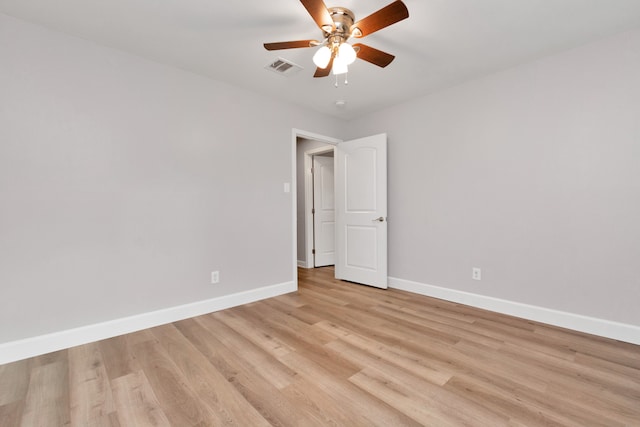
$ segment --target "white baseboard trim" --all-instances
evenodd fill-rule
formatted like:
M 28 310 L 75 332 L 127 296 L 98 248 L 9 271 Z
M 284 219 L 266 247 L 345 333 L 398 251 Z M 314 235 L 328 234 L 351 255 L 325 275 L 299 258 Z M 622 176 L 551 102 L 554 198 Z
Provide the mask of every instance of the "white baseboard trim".
M 292 281 L 233 294 L 136 315 L 90 325 L 0 344 L 0 364 L 3 364 L 104 339 L 153 327 L 233 307 L 296 291 L 296 283 Z
M 388 281 L 389 287 L 475 307 L 569 329 L 640 345 L 640 326 L 621 323 L 547 308 L 510 301 L 492 297 L 420 283 L 402 279 L 389 277 Z
M 297 263 L 298 267 L 310 269 L 315 268 L 313 264 L 313 262 L 309 262 L 298 260 Z

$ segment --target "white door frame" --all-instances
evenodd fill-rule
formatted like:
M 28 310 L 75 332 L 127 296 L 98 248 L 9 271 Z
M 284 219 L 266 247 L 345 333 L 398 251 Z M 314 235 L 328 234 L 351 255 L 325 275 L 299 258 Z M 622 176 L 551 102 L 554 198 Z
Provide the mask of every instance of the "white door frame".
M 298 266 L 297 261 L 297 190 L 296 186 L 297 176 L 297 138 L 303 138 L 313 140 L 320 141 L 329 145 L 335 145 L 341 142 L 341 139 L 334 138 L 299 129 L 293 128 L 292 131 L 291 156 L 292 168 L 291 184 L 292 224 L 292 272 L 293 280 L 297 289 L 298 286 L 297 271 Z M 309 262 L 309 258 L 307 258 L 307 263 Z M 305 179 L 305 187 L 306 185 L 306 177 Z M 306 197 L 305 204 L 306 206 Z
M 314 227 L 312 209 L 314 204 L 313 177 L 311 170 L 313 166 L 313 156 L 330 152 L 335 152 L 335 146 L 333 145 L 329 147 L 320 147 L 305 152 L 304 155 L 305 181 L 305 242 L 306 264 L 306 268 L 314 268 L 315 265 L 313 253 L 314 243 Z

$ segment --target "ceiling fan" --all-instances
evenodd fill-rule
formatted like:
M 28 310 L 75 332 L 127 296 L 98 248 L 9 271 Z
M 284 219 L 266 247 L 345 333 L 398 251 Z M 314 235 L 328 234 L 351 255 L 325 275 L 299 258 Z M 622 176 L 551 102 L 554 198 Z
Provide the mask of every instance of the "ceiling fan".
M 349 65 L 359 58 L 380 67 L 385 67 L 393 61 L 395 56 L 390 54 L 360 43 L 350 44 L 346 41 L 351 38 L 362 38 L 375 32 L 409 17 L 408 9 L 402 1 L 397 0 L 357 22 L 353 12 L 343 7 L 335 7 L 327 8 L 322 0 L 300 0 L 301 2 L 323 33 L 323 40 L 304 40 L 268 43 L 264 43 L 264 47 L 268 50 L 276 50 L 296 48 L 304 48 L 321 46 L 314 55 L 313 60 L 317 68 L 313 77 L 327 77 L 332 70 L 335 75 L 346 73 Z

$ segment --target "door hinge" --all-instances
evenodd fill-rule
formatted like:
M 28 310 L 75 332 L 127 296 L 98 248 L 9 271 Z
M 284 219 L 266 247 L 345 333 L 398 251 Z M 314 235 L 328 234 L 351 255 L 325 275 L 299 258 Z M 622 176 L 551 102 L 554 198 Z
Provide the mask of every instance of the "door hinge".
M 314 254 L 315 256 L 315 251 L 316 253 L 315 249 L 312 249 L 312 254 Z
M 312 208 L 312 212 L 310 213 L 315 214 L 315 210 L 316 209 Z

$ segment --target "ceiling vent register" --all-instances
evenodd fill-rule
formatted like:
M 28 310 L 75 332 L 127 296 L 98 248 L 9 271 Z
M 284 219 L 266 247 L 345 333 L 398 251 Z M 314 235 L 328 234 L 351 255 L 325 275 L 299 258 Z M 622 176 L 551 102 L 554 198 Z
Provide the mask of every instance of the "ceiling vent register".
M 302 69 L 302 67 L 292 62 L 282 58 L 279 58 L 274 61 L 266 66 L 265 68 L 279 74 L 285 75 L 292 74 Z

